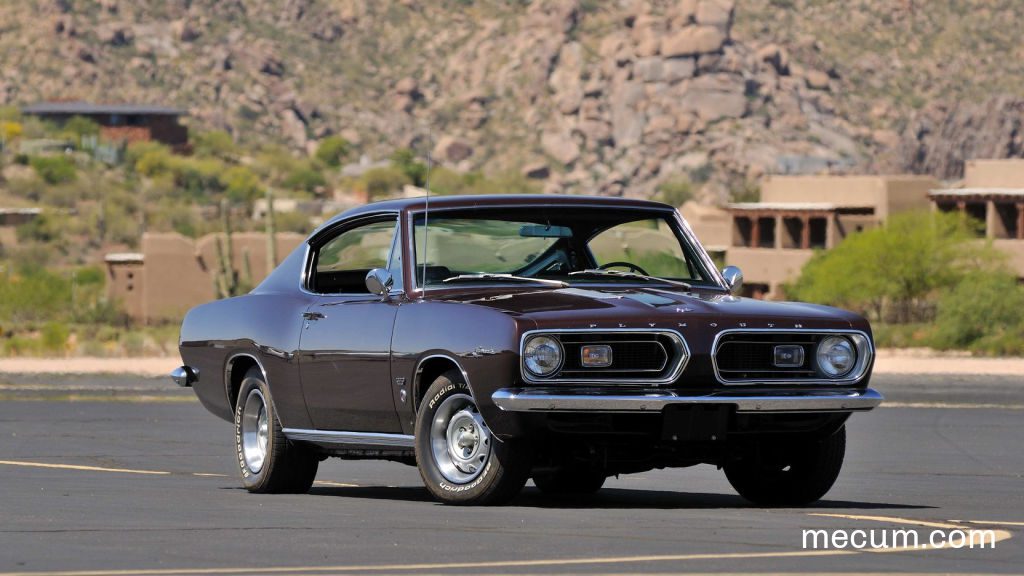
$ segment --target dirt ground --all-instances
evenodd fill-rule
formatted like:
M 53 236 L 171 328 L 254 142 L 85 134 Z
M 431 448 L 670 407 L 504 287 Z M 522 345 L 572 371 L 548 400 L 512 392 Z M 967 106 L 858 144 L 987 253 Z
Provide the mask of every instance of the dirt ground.
M 977 358 L 961 353 L 938 352 L 925 349 L 883 349 L 878 351 L 875 367 L 875 373 L 900 374 L 952 374 L 1024 376 L 1024 358 Z M 0 358 L 0 373 L 43 374 L 136 374 L 144 376 L 164 376 L 181 363 L 179 358 L 172 357 L 117 358 L 74 357 L 70 358 Z

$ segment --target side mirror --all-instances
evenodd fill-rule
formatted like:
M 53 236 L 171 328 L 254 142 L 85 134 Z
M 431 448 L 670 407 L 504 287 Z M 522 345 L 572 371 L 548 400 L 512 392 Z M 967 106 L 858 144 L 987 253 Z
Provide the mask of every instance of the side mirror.
M 739 291 L 743 283 L 743 273 L 737 266 L 727 266 L 722 271 L 723 276 L 731 293 L 734 294 Z
M 389 293 L 394 283 L 392 276 L 386 269 L 376 268 L 368 272 L 365 279 L 365 285 L 370 293 L 379 296 L 384 296 Z

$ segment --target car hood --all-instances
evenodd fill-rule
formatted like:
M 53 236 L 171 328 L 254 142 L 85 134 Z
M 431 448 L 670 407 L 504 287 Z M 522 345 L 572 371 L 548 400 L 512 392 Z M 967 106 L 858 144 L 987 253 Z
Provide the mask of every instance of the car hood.
M 783 322 L 790 328 L 801 322 L 806 327 L 835 327 L 848 328 L 859 316 L 843 310 L 820 305 L 791 302 L 772 302 L 731 296 L 715 291 L 681 291 L 650 287 L 574 287 L 570 288 L 511 291 L 483 296 L 479 293 L 449 296 L 448 300 L 474 304 L 533 319 L 539 327 L 604 327 L 614 325 L 621 327 L 644 327 L 648 326 L 671 327 L 699 319 L 708 322 L 721 322 L 723 328 L 754 322 L 760 327 L 771 327 L 774 322 Z

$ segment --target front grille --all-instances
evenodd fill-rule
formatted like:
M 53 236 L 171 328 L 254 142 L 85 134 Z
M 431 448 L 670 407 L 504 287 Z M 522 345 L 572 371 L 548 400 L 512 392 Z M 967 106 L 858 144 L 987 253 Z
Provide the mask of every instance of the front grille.
M 720 335 L 714 351 L 715 370 L 719 380 L 726 383 L 781 382 L 847 382 L 860 378 L 869 359 L 870 349 L 867 345 L 867 339 L 858 334 L 845 334 L 853 338 L 858 355 L 863 355 L 858 361 L 854 370 L 844 378 L 829 380 L 816 369 L 816 357 L 817 347 L 821 340 L 835 334 L 829 331 L 793 330 L 775 332 L 767 331 L 761 332 L 735 331 L 725 332 Z M 800 346 L 803 350 L 803 362 L 797 366 L 775 366 L 775 347 L 780 346 Z M 863 347 L 858 344 L 860 337 L 865 343 Z
M 674 332 L 627 331 L 615 332 L 568 331 L 560 332 L 538 331 L 524 336 L 524 344 L 531 335 L 542 334 L 557 339 L 562 345 L 564 356 L 563 363 L 559 371 L 548 377 L 538 377 L 523 369 L 524 378 L 529 381 L 618 382 L 666 383 L 678 376 L 688 356 L 683 339 Z M 606 367 L 584 367 L 581 362 L 581 349 L 588 345 L 608 345 L 612 351 L 612 364 Z

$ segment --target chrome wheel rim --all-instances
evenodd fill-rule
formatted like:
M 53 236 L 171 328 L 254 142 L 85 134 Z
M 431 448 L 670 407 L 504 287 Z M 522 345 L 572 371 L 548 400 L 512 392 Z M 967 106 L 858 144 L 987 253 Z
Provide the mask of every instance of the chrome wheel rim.
M 262 469 L 266 458 L 269 439 L 269 423 L 265 400 L 259 389 L 253 389 L 246 398 L 241 419 L 241 438 L 243 455 L 246 465 L 253 474 L 258 474 Z
M 440 405 L 435 413 L 431 426 L 431 446 L 433 457 L 442 476 L 449 481 L 456 484 L 465 484 L 471 482 L 481 474 L 487 465 L 491 452 L 491 434 L 479 413 L 471 397 L 463 393 L 448 398 Z

